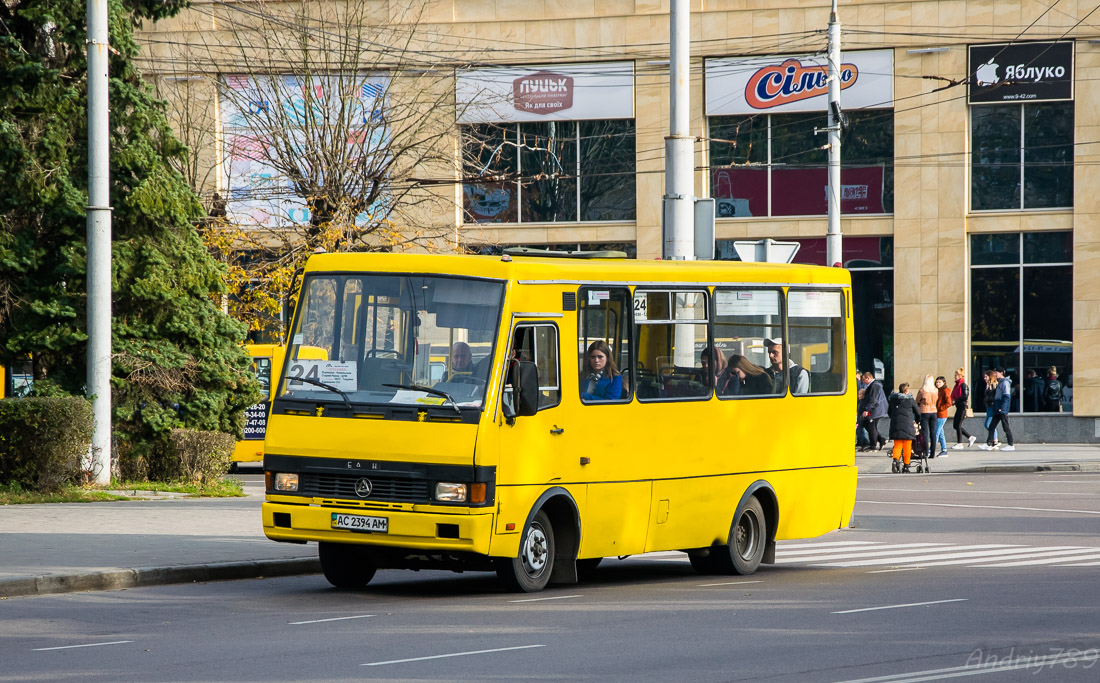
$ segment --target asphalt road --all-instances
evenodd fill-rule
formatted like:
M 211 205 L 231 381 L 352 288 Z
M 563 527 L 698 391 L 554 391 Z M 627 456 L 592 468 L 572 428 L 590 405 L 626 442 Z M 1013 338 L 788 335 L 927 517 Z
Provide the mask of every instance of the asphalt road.
M 383 571 L 365 592 L 345 593 L 331 590 L 320 575 L 17 598 L 0 601 L 0 681 L 189 681 L 466 680 L 689 680 L 921 681 L 976 676 L 995 681 L 1100 681 L 1100 474 L 861 476 L 855 527 L 816 540 L 780 543 L 777 563 L 749 577 L 702 577 L 692 572 L 683 554 L 667 553 L 605 562 L 594 581 L 531 595 L 505 594 L 490 575 Z

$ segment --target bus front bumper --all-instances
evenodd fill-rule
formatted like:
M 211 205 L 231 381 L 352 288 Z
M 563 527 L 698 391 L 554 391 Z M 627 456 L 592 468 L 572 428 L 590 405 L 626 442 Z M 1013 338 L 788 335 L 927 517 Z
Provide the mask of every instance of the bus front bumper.
M 289 504 L 277 502 L 264 502 L 262 508 L 263 528 L 266 536 L 274 541 L 293 542 L 323 541 L 352 544 L 356 543 L 395 549 L 403 548 L 474 553 L 488 556 L 493 527 L 493 515 L 491 511 L 480 514 L 453 514 L 396 510 L 378 510 L 348 507 Z M 386 518 L 388 528 L 386 532 L 373 532 L 353 531 L 333 528 L 333 513 Z

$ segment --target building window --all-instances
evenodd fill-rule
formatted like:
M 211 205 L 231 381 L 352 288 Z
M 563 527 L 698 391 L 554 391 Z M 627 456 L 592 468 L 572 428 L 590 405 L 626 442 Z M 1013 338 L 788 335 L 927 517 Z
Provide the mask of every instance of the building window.
M 976 389 L 973 393 L 975 410 L 985 410 L 984 393 L 981 389 L 981 371 L 998 366 L 1003 367 L 1012 381 L 1013 392 L 1011 408 L 1013 412 L 1072 412 L 1072 388 L 1073 276 L 1071 231 L 971 235 L 971 338 L 972 354 L 971 383 Z M 1061 401 L 1050 403 L 1043 396 L 1035 397 L 1038 386 L 1029 386 L 1028 369 L 1044 380 L 1053 366 L 1064 388 Z
M 717 216 L 721 218 L 814 215 L 825 215 L 828 209 L 825 189 L 828 184 L 826 134 L 814 131 L 828 126 L 825 113 L 793 113 L 789 114 L 709 117 L 711 194 L 717 201 Z M 849 112 L 850 127 L 842 134 L 841 211 L 845 214 L 888 214 L 893 212 L 893 183 L 894 131 L 893 110 L 868 110 Z
M 558 121 L 468 125 L 463 127 L 464 171 L 463 214 L 465 223 L 510 222 L 577 222 L 634 220 L 636 212 L 635 171 L 635 126 L 633 120 L 599 120 L 595 121 Z
M 1029 103 L 976 106 L 971 108 L 972 153 L 971 210 L 1008 210 L 1073 207 L 1074 119 L 1074 102 Z

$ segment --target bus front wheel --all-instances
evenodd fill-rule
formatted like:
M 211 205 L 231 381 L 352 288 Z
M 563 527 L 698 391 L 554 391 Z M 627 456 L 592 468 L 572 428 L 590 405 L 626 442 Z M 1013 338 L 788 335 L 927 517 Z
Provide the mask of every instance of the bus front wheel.
M 717 568 L 723 573 L 746 575 L 754 573 L 758 568 L 763 558 L 767 540 L 767 524 L 763 509 L 756 497 L 750 497 L 736 517 L 731 528 L 727 546 L 716 554 Z
M 544 511 L 540 510 L 525 530 L 518 556 L 502 562 L 497 571 L 499 579 L 510 589 L 517 592 L 539 592 L 548 584 L 555 558 L 555 544 L 553 530 L 548 517 Z
M 327 581 L 338 589 L 352 590 L 364 588 L 375 575 L 376 569 L 374 562 L 365 548 L 356 545 L 325 542 L 320 542 L 317 547 L 322 571 Z

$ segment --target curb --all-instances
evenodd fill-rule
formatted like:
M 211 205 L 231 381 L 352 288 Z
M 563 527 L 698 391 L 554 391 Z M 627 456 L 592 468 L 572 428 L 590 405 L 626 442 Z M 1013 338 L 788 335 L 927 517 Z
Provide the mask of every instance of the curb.
M 994 465 L 969 467 L 954 469 L 936 469 L 930 474 L 966 474 L 989 473 L 1019 473 L 1052 472 L 1100 472 L 1100 463 L 1054 463 L 1048 464 Z M 880 470 L 869 468 L 858 468 L 859 475 L 870 474 L 890 474 L 891 472 L 887 467 Z
M 295 558 L 293 559 L 246 561 L 163 567 L 154 567 L 18 577 L 0 580 L 0 596 L 8 597 L 88 591 L 113 590 L 159 585 L 311 574 L 321 572 L 318 558 Z

